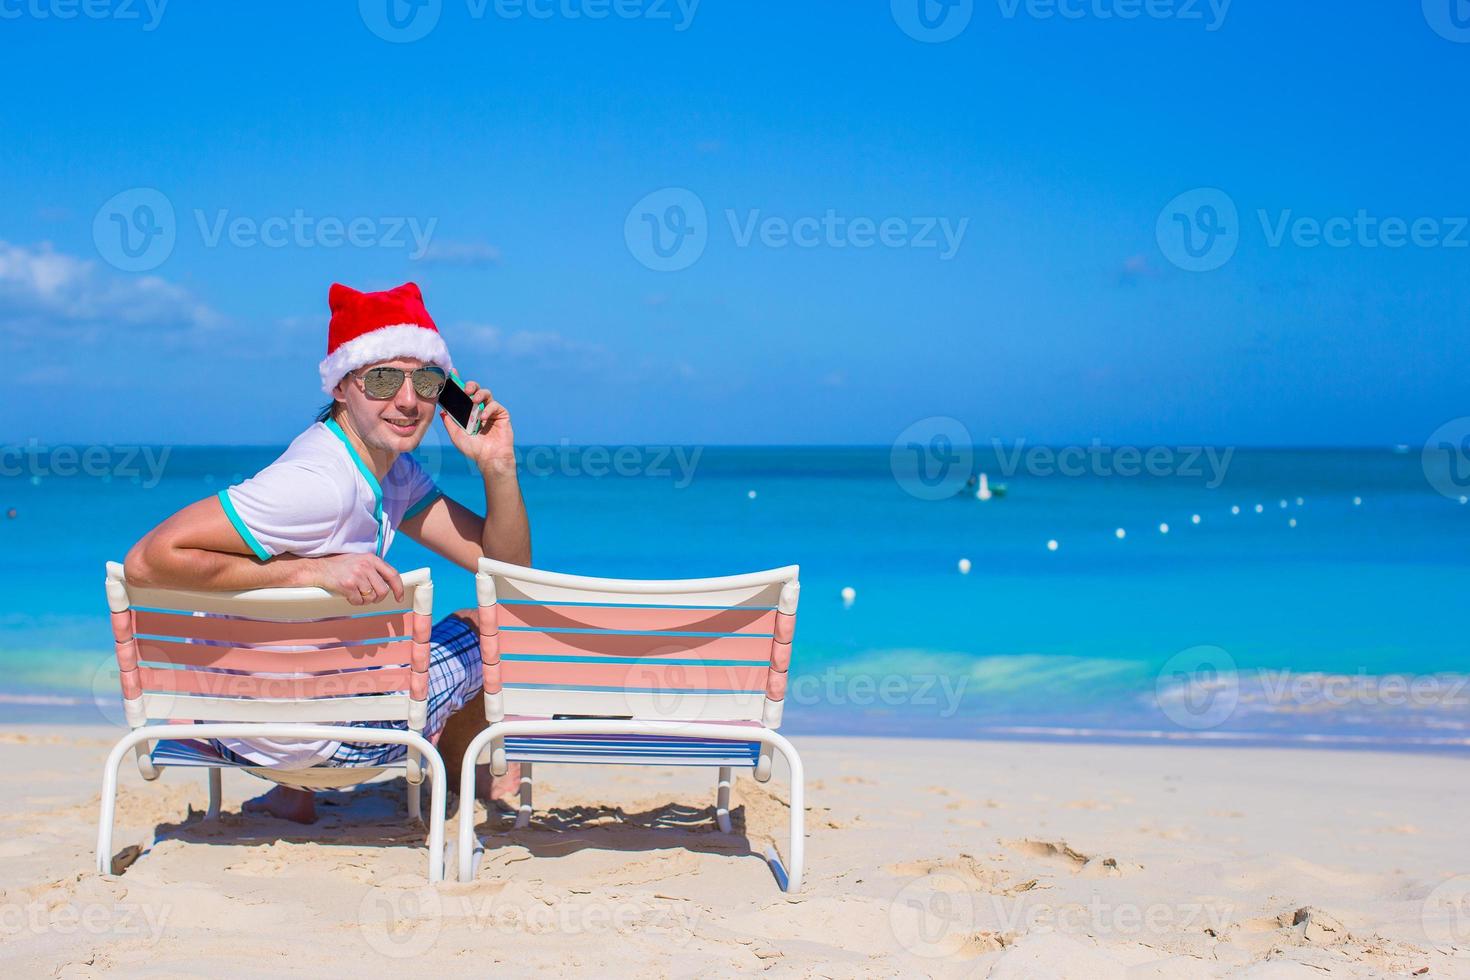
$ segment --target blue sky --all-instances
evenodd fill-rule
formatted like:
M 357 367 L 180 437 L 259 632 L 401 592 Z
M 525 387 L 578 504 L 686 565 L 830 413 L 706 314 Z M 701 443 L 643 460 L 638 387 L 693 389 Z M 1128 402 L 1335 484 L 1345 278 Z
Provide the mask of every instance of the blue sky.
M 63 19 L 69 0 L 0 0 L 4 137 L 0 150 L 0 351 L 23 389 L 4 441 L 278 443 L 291 439 L 323 400 L 316 383 L 331 281 L 372 289 L 417 280 L 464 373 L 488 383 L 513 410 L 522 442 L 884 443 L 925 416 L 959 417 L 978 440 L 1275 445 L 1416 445 L 1446 419 L 1467 414 L 1465 320 L 1470 298 L 1470 191 L 1463 98 L 1470 39 L 1435 3 L 1154 2 L 1166 16 L 1123 17 L 1131 0 L 1064 0 L 1065 18 L 1041 0 L 980 0 L 948 11 L 968 20 L 954 38 L 929 44 L 904 31 L 919 0 L 802 3 L 648 0 L 442 0 L 419 11 L 393 0 L 418 41 L 385 41 L 387 1 L 229 4 L 91 0 L 94 15 Z M 156 191 L 173 211 L 173 247 L 147 269 L 128 271 L 111 214 L 137 217 L 138 187 Z M 659 272 L 638 229 L 671 228 L 690 197 L 706 212 L 686 267 Z M 1389 248 L 1375 229 L 1319 245 L 1299 219 L 1353 219 L 1417 221 L 1420 243 Z M 1198 272 L 1166 232 L 1204 234 L 1220 196 L 1175 198 L 1202 187 L 1221 190 L 1238 215 Z M 274 248 L 251 236 L 294 220 L 307 230 Z M 790 244 L 781 228 L 827 220 L 807 245 Z M 331 222 L 357 222 L 363 245 L 335 244 Z M 890 243 L 861 246 L 863 222 L 888 225 Z

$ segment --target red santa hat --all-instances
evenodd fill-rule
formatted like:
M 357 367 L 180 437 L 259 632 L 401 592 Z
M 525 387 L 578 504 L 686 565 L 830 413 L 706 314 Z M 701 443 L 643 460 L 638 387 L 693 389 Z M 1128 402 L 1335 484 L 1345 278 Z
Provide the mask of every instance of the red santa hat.
M 324 393 L 331 395 L 339 381 L 349 373 L 367 365 L 397 358 L 412 358 L 453 371 L 447 347 L 426 309 L 418 285 L 409 282 L 390 290 L 378 292 L 361 292 L 335 282 L 329 292 L 330 319 L 327 355 L 320 363 L 319 370 Z

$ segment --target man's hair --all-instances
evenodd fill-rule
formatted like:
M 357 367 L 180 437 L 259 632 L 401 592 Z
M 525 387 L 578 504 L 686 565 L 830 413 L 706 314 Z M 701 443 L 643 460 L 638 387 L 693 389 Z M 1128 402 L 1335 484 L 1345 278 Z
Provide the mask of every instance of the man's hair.
M 335 400 L 322 407 L 317 414 L 315 421 L 319 423 L 324 423 L 332 419 L 336 413 L 338 404 L 340 404 Z

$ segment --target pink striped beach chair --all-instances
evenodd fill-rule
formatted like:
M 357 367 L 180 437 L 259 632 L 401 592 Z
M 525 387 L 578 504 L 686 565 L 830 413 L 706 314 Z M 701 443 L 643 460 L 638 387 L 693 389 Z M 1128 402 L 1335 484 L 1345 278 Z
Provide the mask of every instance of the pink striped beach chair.
M 421 788 L 427 764 L 431 793 L 428 842 L 430 882 L 443 877 L 446 774 L 439 752 L 422 736 L 426 721 L 433 587 L 428 568 L 403 574 L 405 599 L 358 607 L 317 588 L 288 588 L 219 593 L 136 587 L 126 583 L 122 564 L 108 562 L 106 585 L 126 720 L 131 730 L 113 746 L 105 765 L 96 857 L 99 873 L 109 872 L 118 774 L 124 756 L 133 751 L 143 779 L 153 781 L 166 766 L 206 767 L 209 781 L 208 821 L 219 816 L 222 768 L 235 767 L 282 784 L 307 789 L 341 788 L 366 782 L 385 771 L 385 767 L 281 769 L 241 766 L 220 757 L 208 740 L 222 738 L 257 738 L 405 744 L 409 817 L 421 820 Z M 353 726 L 367 721 L 407 721 L 408 730 Z
M 804 855 L 803 765 L 793 745 L 776 731 L 782 719 L 799 591 L 798 566 L 727 577 L 684 580 L 632 580 L 593 578 L 543 571 L 481 558 L 477 579 L 487 727 L 467 748 L 461 778 L 461 800 L 473 800 L 474 766 L 487 751 L 492 773 L 502 775 L 512 761 L 521 763 L 520 801 L 515 827 L 526 827 L 531 817 L 534 765 L 542 763 L 621 764 L 704 766 L 717 769 L 715 818 L 721 832 L 731 832 L 729 813 L 732 770 L 746 768 L 762 783 L 771 777 L 773 752 L 788 763 L 791 782 L 788 866 L 770 848 L 766 855 L 783 889 L 794 893 L 801 885 Z M 474 807 L 460 806 L 458 857 L 460 881 L 471 881 L 482 849 L 474 834 Z

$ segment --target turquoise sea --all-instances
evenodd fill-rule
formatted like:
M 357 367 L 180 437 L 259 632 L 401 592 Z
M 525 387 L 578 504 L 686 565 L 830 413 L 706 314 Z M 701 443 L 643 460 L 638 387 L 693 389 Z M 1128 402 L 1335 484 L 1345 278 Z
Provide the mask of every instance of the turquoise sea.
M 1004 446 L 977 451 L 974 469 L 1007 486 L 1005 496 L 980 503 L 968 490 L 938 498 L 894 468 L 889 448 L 550 447 L 529 450 L 522 473 L 539 566 L 578 573 L 644 577 L 708 576 L 799 562 L 803 585 L 787 725 L 789 731 L 968 737 L 1203 740 L 1470 750 L 1470 642 L 1464 619 L 1470 578 L 1470 507 L 1429 485 L 1416 450 L 1234 450 L 1222 475 L 1177 453 L 1166 475 L 1121 476 L 1098 465 L 1070 475 L 1022 462 Z M 0 559 L 0 714 L 16 721 L 116 719 L 102 571 L 153 523 L 272 461 L 279 447 L 103 447 L 86 467 L 85 449 L 11 446 L 0 491 Z M 399 568 L 433 565 L 440 613 L 472 604 L 472 579 L 400 536 L 388 558 Z M 478 509 L 478 487 L 463 460 L 433 436 L 417 454 L 446 491 Z

